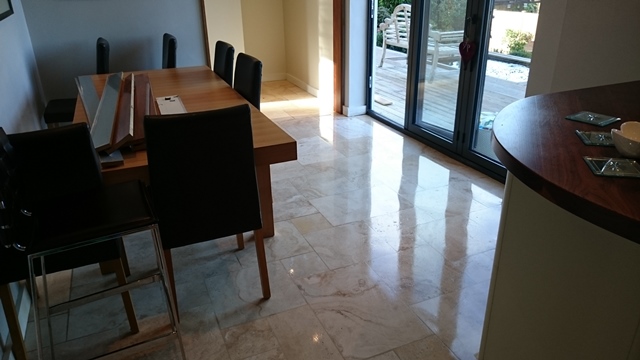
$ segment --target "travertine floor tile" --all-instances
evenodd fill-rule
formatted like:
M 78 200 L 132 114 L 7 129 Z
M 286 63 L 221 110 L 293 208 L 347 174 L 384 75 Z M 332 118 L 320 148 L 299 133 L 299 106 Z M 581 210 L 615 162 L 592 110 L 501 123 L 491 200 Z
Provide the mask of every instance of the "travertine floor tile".
M 431 336 L 427 338 L 419 340 L 396 349 L 395 352 L 398 356 L 400 360 L 457 360 L 453 353 L 442 343 L 442 341 L 435 336 Z
M 219 326 L 223 329 L 262 318 L 303 305 L 305 301 L 300 292 L 283 267 L 275 263 L 269 263 L 269 277 L 272 297 L 268 300 L 263 300 L 257 265 L 249 268 L 244 268 L 238 271 L 223 275 L 212 276 L 206 280 L 207 289 L 212 300 Z
M 475 360 L 475 355 L 479 350 L 488 292 L 488 283 L 484 282 L 476 285 L 464 288 L 458 291 L 425 301 L 412 306 L 413 310 L 438 337 L 460 359 Z
M 244 233 L 245 250 L 238 250 L 235 235 L 172 250 L 181 322 L 180 326 L 188 359 L 253 360 L 361 359 L 378 360 L 440 359 L 477 360 L 502 203 L 502 184 L 364 115 L 353 117 L 333 114 L 320 107 L 320 101 L 287 81 L 263 82 L 261 110 L 298 141 L 298 160 L 271 165 L 275 236 L 265 240 L 272 298 L 262 299 L 253 233 Z M 139 338 L 130 334 L 119 296 L 54 316 L 54 337 L 58 358 L 103 351 L 108 346 L 121 346 Z M 56 302 L 115 282 L 113 275 L 102 276 L 95 265 L 56 275 L 49 278 Z M 163 296 L 156 285 L 132 292 L 141 327 L 159 332 L 168 322 Z M 150 232 L 125 237 L 125 247 L 133 274 L 150 269 L 155 263 Z M 137 359 L 179 359 L 174 343 L 133 357 Z M 26 339 L 31 360 L 36 357 L 33 326 L 29 323 Z
M 381 237 L 376 234 L 363 222 L 355 222 L 348 224 L 310 233 L 305 236 L 315 251 L 330 269 L 335 269 L 371 260 L 373 258 L 395 253 L 396 251 Z
M 298 280 L 297 283 L 314 312 L 345 359 L 365 359 L 430 335 L 430 331 L 407 306 L 400 301 L 390 300 L 397 297 L 396 293 L 385 285 L 368 265 L 361 263 L 355 265 Z
M 278 341 L 266 319 L 261 319 L 248 323 L 236 326 L 223 330 L 222 334 L 231 359 L 244 359 L 248 357 L 257 355 L 278 349 L 279 346 Z
M 335 345 L 310 307 L 305 305 L 298 308 L 294 309 L 269 317 L 269 323 L 279 342 L 283 354 L 289 359 L 322 360 L 341 360 L 343 359 Z

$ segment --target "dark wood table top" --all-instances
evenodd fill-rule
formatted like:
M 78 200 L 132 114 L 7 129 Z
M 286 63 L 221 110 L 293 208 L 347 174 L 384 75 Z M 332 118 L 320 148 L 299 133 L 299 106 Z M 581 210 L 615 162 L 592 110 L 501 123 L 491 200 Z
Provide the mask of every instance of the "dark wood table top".
M 640 121 L 640 81 L 624 83 L 541 95 L 525 98 L 509 105 L 498 114 L 494 122 L 493 149 L 499 159 L 512 174 L 526 185 L 550 201 L 570 212 L 598 226 L 640 244 L 640 178 L 622 178 L 595 176 L 584 161 L 582 156 L 605 157 L 621 157 L 615 147 L 591 146 L 584 145 L 574 130 L 610 132 L 611 128 L 619 128 L 624 121 Z M 564 117 L 580 111 L 588 111 L 620 117 L 622 120 L 604 127 L 568 120 Z

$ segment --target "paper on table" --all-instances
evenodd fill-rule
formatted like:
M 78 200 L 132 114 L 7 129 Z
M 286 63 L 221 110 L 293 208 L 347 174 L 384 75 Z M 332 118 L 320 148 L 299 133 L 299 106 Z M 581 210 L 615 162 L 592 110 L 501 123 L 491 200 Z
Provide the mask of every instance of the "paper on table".
M 171 96 L 161 97 L 157 97 L 156 100 L 158 104 L 159 110 L 162 115 L 187 113 L 187 112 L 179 96 L 177 95 L 173 95 Z

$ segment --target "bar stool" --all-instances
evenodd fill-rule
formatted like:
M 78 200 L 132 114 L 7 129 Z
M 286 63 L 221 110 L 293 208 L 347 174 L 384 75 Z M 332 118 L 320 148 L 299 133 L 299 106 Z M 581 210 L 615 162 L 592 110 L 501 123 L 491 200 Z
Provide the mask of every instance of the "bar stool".
M 185 357 L 173 299 L 168 289 L 166 265 L 162 251 L 156 219 L 151 207 L 144 184 L 138 181 L 107 185 L 103 184 L 100 164 L 87 125 L 74 124 L 59 128 L 6 135 L 0 128 L 0 139 L 3 144 L 0 165 L 0 196 L 5 204 L 2 216 L 4 224 L 0 237 L 4 246 L 0 252 L 0 267 L 5 275 L 15 276 L 26 272 L 31 291 L 38 356 L 43 359 L 45 345 L 40 322 L 44 319 L 48 329 L 51 358 L 55 357 L 50 315 L 64 312 L 72 308 L 112 296 L 120 295 L 123 299 L 132 334 L 139 331 L 129 291 L 156 282 L 161 282 L 167 306 L 170 328 L 166 334 L 152 334 L 151 338 L 116 350 L 106 348 L 108 355 L 118 352 L 118 356 L 152 346 L 165 339 L 176 340 L 183 358 Z M 151 230 L 156 257 L 156 269 L 127 280 L 120 262 L 116 286 L 53 305 L 49 301 L 47 274 L 109 260 L 120 261 L 118 240 L 124 235 Z M 36 281 L 36 276 L 42 276 L 42 287 Z M 44 307 L 39 300 L 44 299 Z

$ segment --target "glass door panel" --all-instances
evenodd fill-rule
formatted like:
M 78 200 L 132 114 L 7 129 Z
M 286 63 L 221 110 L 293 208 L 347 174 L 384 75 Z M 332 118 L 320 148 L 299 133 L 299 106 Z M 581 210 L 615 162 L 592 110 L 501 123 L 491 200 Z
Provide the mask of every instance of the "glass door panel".
M 429 0 L 425 14 L 422 29 L 421 53 L 418 73 L 419 77 L 418 84 L 418 105 L 415 124 L 419 127 L 435 135 L 448 141 L 453 141 L 453 137 L 458 109 L 458 99 L 460 80 L 460 59 L 459 44 L 463 41 L 467 4 L 467 0 Z
M 511 2 L 495 0 L 491 12 L 490 33 L 486 39 L 488 45 L 483 53 L 481 68 L 483 75 L 479 109 L 475 115 L 471 151 L 493 161 L 498 161 L 491 147 L 491 133 L 493 126 L 493 121 L 498 112 L 511 103 L 524 98 L 529 75 L 529 65 L 533 50 L 533 42 L 536 31 L 540 2 Z
M 433 145 L 465 161 L 486 169 L 487 173 L 503 176 L 507 173 L 493 153 L 491 146 L 493 120 L 498 112 L 507 105 L 524 97 L 528 76 L 528 69 L 540 0 L 371 0 L 370 71 L 368 113 L 390 125 L 411 133 L 429 145 Z M 460 45 L 466 38 L 475 45 L 476 53 L 466 65 L 461 61 Z M 394 15 L 394 7 L 409 9 L 409 15 Z M 391 23 L 404 29 L 390 34 L 387 29 Z
M 411 0 L 372 0 L 372 17 L 376 23 L 373 39 L 373 53 L 371 66 L 372 74 L 370 79 L 371 95 L 371 111 L 400 127 L 404 127 L 406 106 L 407 90 L 408 58 L 409 33 L 411 25 Z

